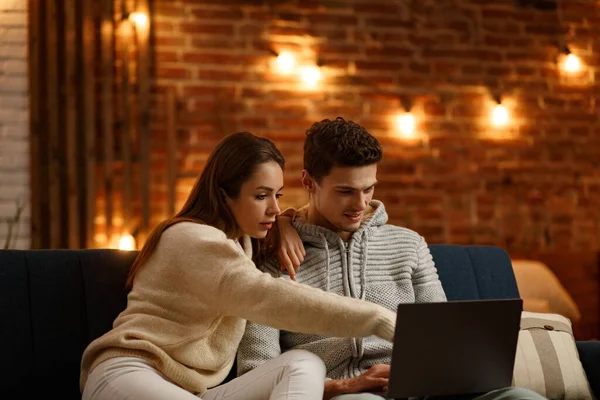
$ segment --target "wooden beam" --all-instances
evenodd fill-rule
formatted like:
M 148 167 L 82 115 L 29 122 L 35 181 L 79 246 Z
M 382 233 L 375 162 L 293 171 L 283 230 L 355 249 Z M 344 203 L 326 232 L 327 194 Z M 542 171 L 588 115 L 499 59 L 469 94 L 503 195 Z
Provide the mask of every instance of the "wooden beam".
M 167 172 L 168 208 L 169 218 L 175 214 L 176 173 L 176 161 L 177 157 L 176 134 L 176 105 L 175 92 L 173 87 L 169 86 L 167 90 Z
M 102 114 L 102 130 L 104 154 L 104 174 L 103 179 L 105 195 L 105 205 L 106 231 L 107 245 L 111 241 L 113 233 L 112 221 L 113 217 L 113 192 L 114 150 L 114 138 L 113 134 L 114 124 L 113 104 L 114 100 L 113 89 L 114 45 L 113 47 L 114 33 L 114 9 L 112 0 L 102 0 L 101 27 L 101 56 L 102 96 L 101 100 Z
M 136 28 L 138 51 L 138 58 L 137 62 L 138 72 L 139 94 L 139 112 L 140 118 L 139 125 L 141 162 L 140 169 L 141 180 L 142 218 L 138 243 L 143 244 L 147 238 L 150 228 L 150 192 L 149 171 L 150 165 L 149 161 L 150 145 L 149 131 L 150 83 L 150 50 L 149 46 L 150 26 L 150 16 L 148 0 L 137 0 L 137 12 L 143 13 L 148 17 L 146 25 L 137 25 Z
M 132 23 L 125 20 L 121 22 L 119 35 L 121 42 L 121 57 L 122 61 L 121 76 L 121 100 L 122 104 L 121 137 L 121 151 L 123 167 L 122 205 L 124 225 L 123 226 L 124 233 L 131 234 L 132 227 L 133 209 L 132 187 L 133 187 L 132 165 L 131 144 L 132 137 L 131 122 L 130 88 L 129 69 L 130 60 L 129 58 L 130 42 L 134 40 Z M 127 0 L 122 0 L 122 13 L 125 17 L 127 13 Z
M 85 187 L 85 247 L 92 248 L 96 247 L 95 238 L 96 196 L 96 153 L 95 149 L 96 135 L 96 104 L 95 51 L 96 47 L 95 28 L 94 0 L 84 0 L 81 8 L 82 16 L 82 44 L 83 66 L 82 70 L 83 78 L 83 116 L 84 143 Z
M 58 13 L 56 1 L 43 1 L 46 8 L 46 25 L 45 29 L 46 43 L 46 58 L 45 63 L 46 71 L 45 82 L 47 86 L 45 106 L 47 121 L 44 127 L 48 135 L 49 183 L 48 193 L 49 203 L 49 225 L 50 231 L 49 248 L 58 248 L 63 247 L 61 236 L 61 199 L 60 170 L 60 151 L 59 146 L 61 146 L 59 134 L 59 99 L 58 84 L 59 80 L 58 61 Z
M 77 67 L 78 59 L 76 39 L 77 32 L 76 17 L 76 0 L 65 0 L 64 5 L 64 57 L 65 79 L 63 92 L 65 96 L 65 132 L 66 162 L 66 179 L 65 183 L 67 200 L 67 226 L 62 227 L 67 230 L 68 248 L 73 249 L 80 248 L 80 240 L 79 223 L 81 216 L 79 212 L 78 190 L 80 182 L 78 180 L 78 148 L 77 123 L 79 103 L 77 86 Z
M 42 208 L 42 196 L 43 190 L 41 177 L 43 172 L 41 159 L 42 153 L 40 144 L 41 138 L 42 115 L 40 98 L 41 94 L 40 73 L 43 69 L 39 68 L 41 47 L 40 38 L 41 19 L 43 19 L 43 8 L 40 0 L 28 0 L 28 68 L 29 72 L 28 76 L 30 95 L 29 103 L 30 117 L 30 184 L 31 200 L 30 204 L 31 214 L 31 249 L 42 249 L 43 237 Z

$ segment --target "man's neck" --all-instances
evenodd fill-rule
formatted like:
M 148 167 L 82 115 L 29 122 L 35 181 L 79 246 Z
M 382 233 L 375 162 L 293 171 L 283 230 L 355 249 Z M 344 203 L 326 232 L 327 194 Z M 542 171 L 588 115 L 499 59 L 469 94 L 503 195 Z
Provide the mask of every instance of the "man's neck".
M 318 210 L 313 201 L 311 200 L 307 209 L 306 222 L 308 223 L 328 229 L 338 234 L 343 241 L 346 242 L 349 240 L 352 235 L 352 232 L 342 231 L 339 228 L 332 224 L 326 219 L 322 215 Z

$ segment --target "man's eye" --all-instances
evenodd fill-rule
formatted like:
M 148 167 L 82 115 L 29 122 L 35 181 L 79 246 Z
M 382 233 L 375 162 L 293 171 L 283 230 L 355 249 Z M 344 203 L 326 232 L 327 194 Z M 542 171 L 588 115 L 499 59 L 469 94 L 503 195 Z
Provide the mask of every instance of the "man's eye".
M 257 194 L 256 199 L 261 200 L 262 200 L 266 199 L 266 195 L 258 195 Z

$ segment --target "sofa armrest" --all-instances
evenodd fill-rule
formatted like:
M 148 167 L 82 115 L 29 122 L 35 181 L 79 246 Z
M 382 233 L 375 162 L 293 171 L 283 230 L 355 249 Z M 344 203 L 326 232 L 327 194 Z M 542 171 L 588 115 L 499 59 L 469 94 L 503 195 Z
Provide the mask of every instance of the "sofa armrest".
M 591 388 L 596 398 L 600 398 L 600 341 L 577 341 L 576 343 L 579 354 L 579 356 L 586 374 Z

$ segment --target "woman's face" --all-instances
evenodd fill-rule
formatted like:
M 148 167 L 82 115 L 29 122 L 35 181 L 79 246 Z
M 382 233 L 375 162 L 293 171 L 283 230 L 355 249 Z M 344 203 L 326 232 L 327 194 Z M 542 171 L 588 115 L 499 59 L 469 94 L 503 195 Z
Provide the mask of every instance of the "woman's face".
M 226 201 L 234 216 L 238 225 L 242 232 L 256 239 L 260 239 L 264 238 L 272 227 L 276 217 L 280 212 L 278 202 L 283 186 L 283 172 L 280 166 L 275 162 L 268 162 L 259 165 L 255 172 L 246 182 L 242 184 L 239 196 L 233 199 L 225 195 Z

